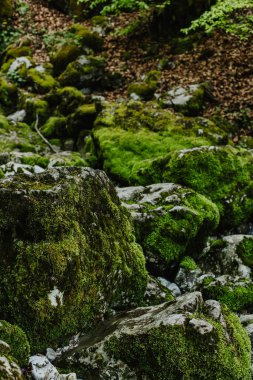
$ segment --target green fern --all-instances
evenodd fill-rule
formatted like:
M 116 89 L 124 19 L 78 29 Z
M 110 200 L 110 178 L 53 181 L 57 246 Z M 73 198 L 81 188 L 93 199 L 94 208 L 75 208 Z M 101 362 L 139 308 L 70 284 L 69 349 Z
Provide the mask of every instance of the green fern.
M 238 35 L 242 38 L 246 38 L 248 36 L 253 33 L 252 16 L 245 17 L 241 17 L 240 15 L 232 17 L 230 16 L 237 10 L 245 8 L 253 8 L 253 0 L 218 0 L 216 4 L 212 6 L 210 10 L 205 12 L 202 16 L 197 19 L 198 20 L 193 21 L 190 27 L 181 31 L 187 34 L 200 29 L 205 30 L 205 32 L 209 33 L 216 29 L 222 29 L 229 33 Z

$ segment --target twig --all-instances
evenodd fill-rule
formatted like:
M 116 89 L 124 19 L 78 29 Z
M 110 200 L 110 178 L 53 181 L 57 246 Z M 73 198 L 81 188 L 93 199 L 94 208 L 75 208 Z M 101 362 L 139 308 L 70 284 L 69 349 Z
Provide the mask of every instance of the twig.
M 57 153 L 57 152 L 54 148 L 49 142 L 41 133 L 38 128 L 39 121 L 39 117 L 37 113 L 36 115 L 35 130 L 43 141 L 45 142 L 53 153 Z

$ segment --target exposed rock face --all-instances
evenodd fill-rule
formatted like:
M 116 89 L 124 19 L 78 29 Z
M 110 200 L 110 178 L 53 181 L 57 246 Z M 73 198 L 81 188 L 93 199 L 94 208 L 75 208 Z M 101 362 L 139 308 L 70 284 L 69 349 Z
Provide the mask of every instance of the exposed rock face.
M 158 256 L 162 261 L 168 265 L 180 259 L 188 251 L 196 255 L 204 246 L 205 238 L 218 226 L 219 220 L 219 212 L 216 206 L 206 198 L 187 188 L 171 183 L 159 183 L 144 187 L 142 186 L 122 188 L 118 188 L 117 191 L 120 198 L 131 213 L 135 223 L 136 235 L 138 240 L 142 245 L 146 252 L 150 251 Z
M 195 292 L 178 298 L 177 302 L 167 303 L 152 307 L 136 309 L 127 313 L 116 316 L 102 325 L 98 330 L 89 335 L 82 337 L 73 347 L 66 347 L 58 352 L 58 363 L 72 366 L 78 369 L 80 375 L 91 380 L 116 378 L 121 380 L 126 379 L 176 380 L 180 378 L 191 379 L 251 380 L 250 349 L 249 339 L 246 332 L 240 324 L 239 319 L 216 301 L 203 302 L 201 293 Z
M 60 341 L 81 328 L 86 328 L 99 319 L 111 308 L 120 308 L 137 304 L 141 301 L 145 291 L 147 278 L 142 250 L 135 242 L 128 213 L 122 206 L 111 183 L 103 172 L 85 168 L 58 168 L 36 175 L 21 175 L 3 179 L 0 184 L 0 273 L 0 287 L 5 289 L 0 295 L 1 305 L 1 317 L 14 321 L 27 332 L 34 348 L 41 349 Z

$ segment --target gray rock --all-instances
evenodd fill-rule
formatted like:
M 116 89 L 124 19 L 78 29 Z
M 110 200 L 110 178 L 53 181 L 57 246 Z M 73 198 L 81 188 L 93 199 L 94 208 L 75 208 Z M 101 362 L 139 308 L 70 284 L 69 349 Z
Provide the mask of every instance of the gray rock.
M 31 61 L 26 57 L 19 57 L 15 59 L 15 60 L 10 66 L 8 70 L 8 74 L 10 74 L 17 70 L 23 65 L 25 65 L 27 69 L 31 67 L 32 65 Z
M 200 268 L 193 270 L 189 270 L 185 268 L 179 268 L 179 270 L 176 276 L 175 280 L 182 292 L 191 291 L 195 291 L 197 288 L 198 280 L 201 275 L 202 275 L 202 271 Z
M 215 240 L 210 242 L 209 243 L 204 252 L 205 254 L 203 258 L 199 263 L 200 266 L 204 272 L 208 272 L 212 271 L 215 275 L 219 276 L 227 274 L 236 277 L 240 277 L 250 279 L 251 277 L 251 269 L 244 264 L 238 253 L 238 246 L 242 243 L 244 239 L 251 239 L 253 242 L 253 236 L 249 235 L 229 235 L 231 236 L 226 236 L 221 239 L 218 246 L 215 245 Z
M 7 116 L 7 119 L 14 124 L 19 123 L 17 122 L 21 122 L 25 119 L 26 115 L 26 111 L 25 110 L 21 110 L 19 111 L 18 111 L 12 114 Z
M 0 356 L 0 370 L 1 380 L 25 380 L 23 376 L 22 372 L 18 365 L 9 357 L 8 358 L 4 356 Z
M 174 296 L 177 297 L 181 295 L 181 291 L 177 284 L 176 283 L 172 283 L 164 278 L 160 277 L 158 277 L 158 279 L 163 286 L 164 286 L 171 291 Z
M 77 377 L 75 373 L 65 374 L 59 374 L 58 370 L 52 365 L 46 356 L 40 355 L 37 355 L 30 357 L 29 362 L 30 366 L 31 364 L 32 372 L 32 376 L 34 380 L 77 380 Z
M 242 324 L 243 325 L 245 326 L 251 323 L 253 323 L 253 314 L 241 314 L 240 316 L 240 320 Z

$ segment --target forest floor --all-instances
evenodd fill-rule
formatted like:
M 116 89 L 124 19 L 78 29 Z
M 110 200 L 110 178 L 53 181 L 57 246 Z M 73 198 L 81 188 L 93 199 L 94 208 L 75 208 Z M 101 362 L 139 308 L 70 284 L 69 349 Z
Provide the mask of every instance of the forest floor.
M 193 50 L 180 54 L 172 53 L 171 42 L 154 40 L 144 31 L 139 31 L 138 35 L 123 35 L 119 32 L 138 19 L 139 13 L 111 16 L 107 24 L 104 39 L 104 47 L 103 54 L 107 60 L 110 71 L 122 74 L 124 78 L 124 86 L 115 90 L 102 95 L 111 100 L 122 97 L 126 97 L 126 90 L 130 82 L 139 79 L 150 70 L 158 69 L 160 63 L 166 60 L 167 64 L 162 71 L 158 92 L 164 92 L 174 87 L 206 82 L 210 84 L 212 101 L 205 109 L 204 116 L 210 117 L 214 116 L 223 117 L 231 122 L 239 125 L 238 133 L 252 134 L 249 122 L 253 116 L 253 39 L 242 40 L 235 36 L 227 34 L 222 31 L 217 31 L 201 40 Z M 49 61 L 48 52 L 44 38 L 59 32 L 66 31 L 76 21 L 54 9 L 49 8 L 40 0 L 24 0 L 28 8 L 23 16 L 18 12 L 14 24 L 29 38 L 33 41 L 32 45 L 34 52 L 33 58 L 38 63 Z M 91 25 L 88 21 L 83 24 Z M 253 13 L 253 9 L 246 11 Z

